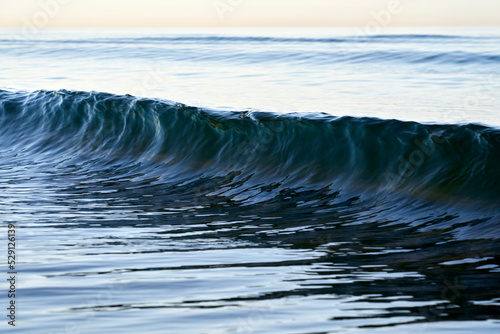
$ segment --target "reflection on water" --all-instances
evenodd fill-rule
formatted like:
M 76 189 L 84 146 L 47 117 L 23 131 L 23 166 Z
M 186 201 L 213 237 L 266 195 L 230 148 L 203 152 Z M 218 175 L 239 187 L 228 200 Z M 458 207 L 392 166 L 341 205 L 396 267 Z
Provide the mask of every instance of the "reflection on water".
M 140 165 L 125 171 L 118 167 L 89 176 L 74 170 L 66 175 L 63 168 L 56 177 L 50 162 L 20 163 L 20 155 L 1 167 L 2 200 L 1 215 L 20 225 L 21 269 L 20 322 L 28 333 L 41 326 L 56 332 L 94 332 L 110 326 L 125 331 L 170 332 L 197 331 L 202 322 L 201 332 L 252 332 L 313 333 L 383 327 L 385 332 L 406 330 L 428 332 L 459 328 L 457 321 L 484 321 L 472 326 L 493 332 L 498 325 L 500 300 L 498 286 L 500 276 L 497 226 L 490 217 L 476 218 L 456 215 L 411 201 L 401 203 L 345 198 L 341 192 L 334 194 L 327 189 L 305 190 L 285 189 L 264 203 L 246 204 L 227 197 L 209 195 L 222 186 L 229 188 L 239 185 L 225 179 L 200 179 L 180 185 L 166 185 L 140 174 Z M 482 237 L 474 238 L 475 228 L 481 229 Z M 488 239 L 483 228 L 491 229 Z M 2 152 L 2 162 L 9 152 Z M 391 327 L 403 324 L 408 327 Z

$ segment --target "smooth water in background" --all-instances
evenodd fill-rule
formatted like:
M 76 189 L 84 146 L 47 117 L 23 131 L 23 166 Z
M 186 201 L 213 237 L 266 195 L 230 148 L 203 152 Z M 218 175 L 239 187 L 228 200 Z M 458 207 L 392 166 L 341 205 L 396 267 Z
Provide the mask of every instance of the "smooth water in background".
M 339 115 L 391 118 L 427 122 L 455 123 L 464 121 L 500 125 L 498 114 L 499 89 L 500 33 L 498 29 L 428 29 L 385 29 L 382 35 L 364 35 L 355 29 L 314 29 L 140 30 L 40 30 L 35 34 L 25 34 L 17 30 L 0 30 L 0 53 L 1 57 L 0 88 L 16 90 L 60 89 L 128 94 L 167 99 L 195 106 L 235 109 L 254 109 L 282 112 L 323 112 Z
M 114 330 L 123 333 L 446 333 L 498 332 L 500 324 L 500 29 L 389 29 L 378 35 L 363 35 L 348 29 L 134 30 L 41 30 L 28 34 L 9 28 L 0 32 L 0 220 L 6 240 L 8 223 L 17 224 L 18 267 L 17 328 L 9 328 L 5 315 L 0 314 L 0 332 L 45 333 L 103 333 Z M 0 309 L 8 304 L 3 282 Z M 0 247 L 6 255 L 6 241 Z

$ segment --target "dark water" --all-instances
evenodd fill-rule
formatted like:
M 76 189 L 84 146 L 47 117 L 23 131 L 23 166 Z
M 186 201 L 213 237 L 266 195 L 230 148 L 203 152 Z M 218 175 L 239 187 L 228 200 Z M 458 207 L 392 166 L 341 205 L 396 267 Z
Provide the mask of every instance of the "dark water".
M 500 327 L 500 129 L 480 124 L 436 124 L 312 113 L 283 114 L 243 110 L 227 111 L 193 107 L 163 100 L 94 92 L 40 90 L 31 92 L 1 90 L 0 95 L 0 213 L 3 224 L 14 223 L 17 227 L 19 251 L 18 322 L 22 333 L 101 333 L 111 329 L 126 333 L 372 333 L 497 332 Z

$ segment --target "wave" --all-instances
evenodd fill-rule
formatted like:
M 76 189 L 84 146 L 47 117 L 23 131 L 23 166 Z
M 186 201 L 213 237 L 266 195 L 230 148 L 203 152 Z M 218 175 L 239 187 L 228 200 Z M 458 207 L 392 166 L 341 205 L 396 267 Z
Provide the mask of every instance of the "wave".
M 17 41 L 28 46 L 34 43 L 38 46 L 32 50 L 32 55 L 61 57 L 61 47 L 66 57 L 80 57 L 82 44 L 92 48 L 92 57 L 109 59 L 109 50 L 127 57 L 135 57 L 140 54 L 144 58 L 159 60 L 190 62 L 206 62 L 225 63 L 229 60 L 238 64 L 279 64 L 316 66 L 337 65 L 341 63 L 354 64 L 390 64 L 394 66 L 422 64 L 473 66 L 486 67 L 500 63 L 500 55 L 497 51 L 498 36 L 492 35 L 414 34 L 388 34 L 368 35 L 360 32 L 358 36 L 308 37 L 223 35 L 190 34 L 126 37 L 120 36 L 86 37 L 78 36 L 73 39 L 63 38 L 48 39 L 43 37 Z M 258 45 L 263 46 L 249 49 L 247 45 Z M 394 48 L 399 42 L 406 46 Z M 450 47 L 443 48 L 443 44 L 454 44 Z M 9 43 L 12 39 L 0 40 Z M 40 42 L 47 47 L 40 48 Z M 384 42 L 388 47 L 380 47 Z M 425 45 L 418 48 L 418 44 Z
M 428 43 L 431 40 L 435 40 L 441 43 L 449 41 L 454 42 L 458 40 L 476 41 L 478 40 L 495 41 L 498 37 L 492 36 L 476 35 L 472 36 L 445 34 L 369 34 L 360 29 L 358 34 L 332 37 L 297 37 L 275 36 L 255 36 L 233 35 L 208 35 L 204 34 L 194 35 L 172 35 L 129 37 L 125 38 L 121 37 L 110 38 L 102 37 L 89 40 L 69 39 L 63 40 L 59 39 L 53 40 L 37 38 L 37 42 L 54 43 L 91 43 L 95 44 L 112 42 L 118 44 L 145 43 L 157 43 L 161 44 L 166 43 L 205 43 L 212 44 L 232 42 L 241 43 L 268 43 L 272 44 L 279 43 L 320 43 L 324 44 L 347 43 L 380 43 L 401 41 L 407 43 L 407 41 Z M 8 39 L 0 39 L 0 41 L 11 41 Z
M 268 43 L 272 44 L 279 43 L 293 44 L 308 43 L 332 44 L 341 43 L 367 43 L 394 42 L 400 40 L 406 42 L 410 41 L 415 42 L 421 41 L 426 43 L 429 40 L 447 41 L 464 40 L 472 39 L 472 37 L 457 35 L 419 34 L 367 34 L 362 31 L 357 35 L 318 38 L 308 37 L 245 36 L 213 35 L 183 36 L 171 36 L 145 37 L 123 40 L 120 42 L 127 43 L 133 42 L 138 43 L 168 43 L 172 42 L 181 43 L 225 43 L 229 42 L 234 43 Z M 474 40 L 481 39 L 492 39 L 492 37 L 484 36 L 473 36 Z
M 371 118 L 337 117 L 320 113 L 306 114 L 278 114 L 256 111 L 242 111 L 226 112 L 199 108 L 157 99 L 146 99 L 95 92 L 61 91 L 18 92 L 0 91 L 0 136 L 4 147 L 59 161 L 63 164 L 86 161 L 98 161 L 102 163 L 141 164 L 152 170 L 160 168 L 168 181 L 181 183 L 190 178 L 238 175 L 241 192 L 249 191 L 258 184 L 277 185 L 298 188 L 304 187 L 323 188 L 375 194 L 398 194 L 432 201 L 478 203 L 482 206 L 495 206 L 500 199 L 500 130 L 477 124 L 428 124 Z M 257 202 L 260 195 L 256 193 L 252 200 Z

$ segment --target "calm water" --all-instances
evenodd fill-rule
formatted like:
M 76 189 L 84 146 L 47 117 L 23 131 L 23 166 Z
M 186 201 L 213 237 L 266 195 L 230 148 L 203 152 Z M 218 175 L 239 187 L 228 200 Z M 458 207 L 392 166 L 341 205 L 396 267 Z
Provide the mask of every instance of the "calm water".
M 356 31 L 335 29 L 235 30 L 43 30 L 29 35 L 5 29 L 0 31 L 0 218 L 4 235 L 0 250 L 7 255 L 7 223 L 16 224 L 18 272 L 16 329 L 9 327 L 4 313 L 0 332 L 45 333 L 103 333 L 112 329 L 124 333 L 446 333 L 497 332 L 500 328 L 500 29 L 426 29 L 386 30 L 383 35 L 356 36 Z M 7 285 L 3 282 L 0 309 L 8 307 Z M 4 282 L 8 271 L 4 254 L 2 276 Z

